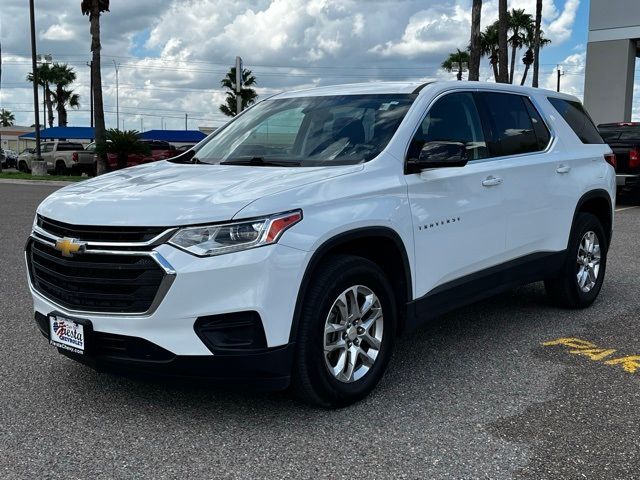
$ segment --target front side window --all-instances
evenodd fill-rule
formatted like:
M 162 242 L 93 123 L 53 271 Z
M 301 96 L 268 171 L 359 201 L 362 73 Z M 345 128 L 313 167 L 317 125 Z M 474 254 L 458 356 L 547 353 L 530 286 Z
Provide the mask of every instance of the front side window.
M 235 164 L 301 166 L 322 166 L 356 164 L 373 159 L 386 147 L 416 97 L 412 94 L 373 94 L 369 95 L 351 95 L 303 97 L 267 100 L 256 105 L 233 121 L 197 150 L 197 161 L 214 164 Z
M 54 144 L 49 143 L 42 145 L 42 153 L 45 153 L 53 151 Z
M 440 99 L 432 106 L 422 122 L 411 143 L 408 154 L 408 158 L 418 158 L 421 149 L 426 143 L 439 141 L 450 142 L 458 142 L 464 144 L 467 150 L 469 160 L 475 160 L 488 157 L 488 152 L 480 119 L 472 93 L 462 92 L 449 94 Z
M 584 144 L 602 144 L 604 141 L 588 114 L 580 102 L 567 100 L 561 98 L 549 97 L 548 100 L 563 118 L 578 137 Z
M 479 95 L 486 111 L 492 133 L 490 148 L 494 156 L 504 156 L 528 153 L 541 150 L 534 128 L 531 116 L 521 95 L 489 92 L 484 92 Z

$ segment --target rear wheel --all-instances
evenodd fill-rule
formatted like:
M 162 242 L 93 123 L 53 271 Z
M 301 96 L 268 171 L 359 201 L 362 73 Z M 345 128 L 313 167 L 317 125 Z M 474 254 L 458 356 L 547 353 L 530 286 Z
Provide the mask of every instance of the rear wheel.
M 63 176 L 68 174 L 68 170 L 65 163 L 62 161 L 57 161 L 55 167 L 55 174 L 59 176 Z
M 18 165 L 18 170 L 21 172 L 25 173 L 29 173 L 30 171 L 25 161 L 20 161 Z
M 392 353 L 396 332 L 396 311 L 393 291 L 383 271 L 373 262 L 356 256 L 340 255 L 327 258 L 314 276 L 304 301 L 299 322 L 296 357 L 293 372 L 293 387 L 298 397 L 309 403 L 325 407 L 334 408 L 348 405 L 365 397 L 376 385 L 382 377 Z
M 556 278 L 545 280 L 545 287 L 548 295 L 556 305 L 566 308 L 584 308 L 590 306 L 599 294 L 604 280 L 608 247 L 607 242 L 607 237 L 600 221 L 594 215 L 587 213 L 579 213 L 573 227 L 567 252 L 567 258 L 560 275 Z

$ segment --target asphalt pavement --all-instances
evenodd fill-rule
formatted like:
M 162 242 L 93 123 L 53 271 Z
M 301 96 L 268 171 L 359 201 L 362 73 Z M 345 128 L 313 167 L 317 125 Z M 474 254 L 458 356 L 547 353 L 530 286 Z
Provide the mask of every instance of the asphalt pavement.
M 33 320 L 22 250 L 38 203 L 57 186 L 0 184 L 0 310 L 4 327 L 0 331 L 0 477 L 4 479 L 258 478 L 563 479 L 640 479 L 640 262 L 639 258 L 640 207 L 620 204 L 605 284 L 595 305 L 584 311 L 559 310 L 548 304 L 541 284 L 530 285 L 448 314 L 400 340 L 393 361 L 383 381 L 369 398 L 351 407 L 335 411 L 318 410 L 298 403 L 286 394 L 228 391 L 201 384 L 138 380 L 97 373 L 58 354 L 39 333 Z

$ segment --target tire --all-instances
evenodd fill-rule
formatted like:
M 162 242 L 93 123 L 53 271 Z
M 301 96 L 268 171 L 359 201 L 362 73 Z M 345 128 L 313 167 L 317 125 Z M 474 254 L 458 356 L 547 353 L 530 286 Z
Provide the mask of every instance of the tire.
M 295 356 L 292 375 L 292 388 L 298 398 L 307 403 L 327 408 L 336 408 L 349 405 L 367 396 L 382 378 L 392 354 L 396 334 L 397 316 L 394 292 L 384 273 L 375 263 L 363 258 L 347 255 L 336 255 L 325 258 L 314 274 L 304 298 L 298 323 Z M 373 306 L 361 318 L 344 322 L 340 320 L 341 304 L 357 305 L 359 313 L 365 304 L 365 298 L 373 302 Z M 325 326 L 330 325 L 335 331 L 325 335 Z M 348 359 L 356 359 L 354 368 L 350 369 Z M 325 355 L 325 348 L 338 347 L 329 354 Z M 345 324 L 351 323 L 352 327 L 346 330 Z M 346 300 L 357 298 L 356 302 Z M 335 366 L 335 373 L 329 370 Z
M 20 161 L 18 165 L 18 170 L 23 173 L 29 173 L 30 171 L 25 161 Z
M 55 165 L 55 175 L 62 176 L 68 175 L 68 170 L 65 163 L 62 161 L 57 161 Z
M 596 299 L 601 289 L 605 277 L 608 248 L 607 237 L 603 227 L 598 218 L 588 213 L 579 213 L 572 228 L 567 253 L 567 257 L 560 275 L 556 278 L 545 280 L 545 287 L 547 294 L 553 303 L 561 308 L 579 309 L 589 307 Z M 588 237 L 596 239 L 593 244 L 599 244 L 599 248 L 594 246 L 590 257 L 585 257 L 585 251 L 580 245 L 590 245 Z M 591 274 L 585 272 L 582 264 L 586 259 L 588 263 L 586 271 L 590 270 Z M 578 278 L 578 274 L 584 282 L 583 286 Z M 599 262 L 595 261 L 599 252 Z M 598 267 L 594 269 L 596 262 Z

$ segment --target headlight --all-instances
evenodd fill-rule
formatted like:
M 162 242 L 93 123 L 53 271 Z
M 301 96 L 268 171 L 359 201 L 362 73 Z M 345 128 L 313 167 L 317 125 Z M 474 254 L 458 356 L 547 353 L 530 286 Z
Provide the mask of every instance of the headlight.
M 282 233 L 302 219 L 302 211 L 298 210 L 262 218 L 225 224 L 181 228 L 170 240 L 170 244 L 197 256 L 211 256 L 234 252 L 277 242 Z

